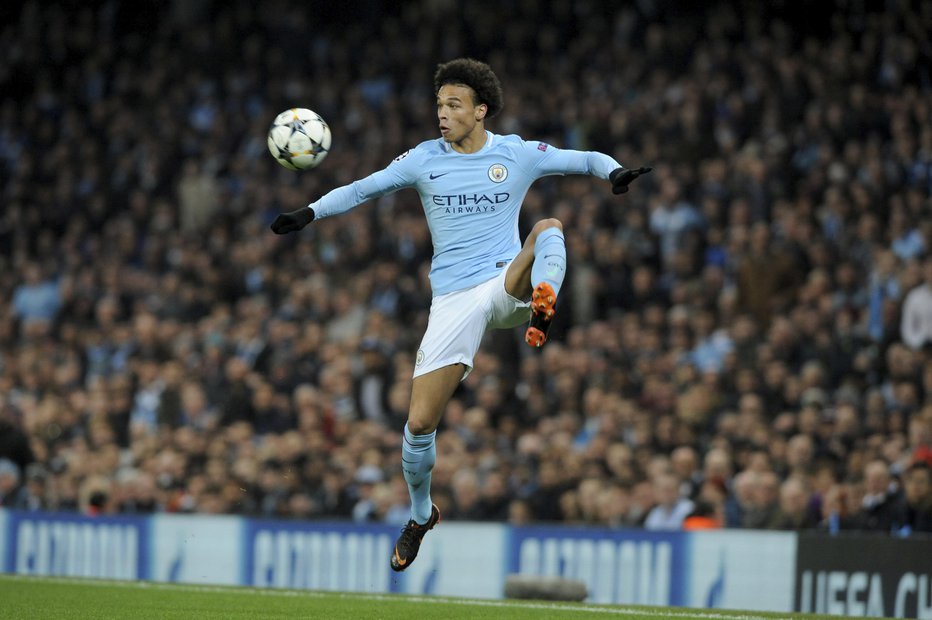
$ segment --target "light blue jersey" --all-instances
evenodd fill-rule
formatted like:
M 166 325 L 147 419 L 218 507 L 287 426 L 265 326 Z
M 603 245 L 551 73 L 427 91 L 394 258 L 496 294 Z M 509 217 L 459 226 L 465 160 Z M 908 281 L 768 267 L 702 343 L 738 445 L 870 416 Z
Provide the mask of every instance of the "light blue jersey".
M 614 159 L 601 153 L 559 149 L 541 142 L 528 142 L 515 135 L 502 136 L 487 131 L 487 141 L 479 151 L 469 154 L 459 153 L 442 139 L 426 141 L 397 157 L 384 169 L 351 184 L 332 190 L 310 206 L 318 219 L 342 213 L 362 203 L 407 187 L 413 187 L 419 194 L 427 219 L 434 250 L 430 275 L 432 291 L 434 296 L 468 288 L 495 277 L 521 250 L 518 227 L 519 211 L 530 185 L 538 178 L 549 175 L 588 174 L 607 180 L 611 171 L 621 166 Z

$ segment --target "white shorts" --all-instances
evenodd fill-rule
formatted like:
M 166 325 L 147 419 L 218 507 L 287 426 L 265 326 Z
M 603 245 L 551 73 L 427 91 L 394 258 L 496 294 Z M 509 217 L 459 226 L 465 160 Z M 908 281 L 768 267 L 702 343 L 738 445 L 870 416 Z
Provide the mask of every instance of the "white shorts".
M 474 358 L 486 330 L 490 328 L 499 329 L 511 328 L 530 321 L 530 301 L 521 301 L 505 291 L 506 267 L 498 276 L 470 288 L 434 297 L 431 304 L 428 325 L 417 353 L 413 376 L 417 377 L 449 365 L 461 363 L 467 366 L 463 379 L 472 371 Z

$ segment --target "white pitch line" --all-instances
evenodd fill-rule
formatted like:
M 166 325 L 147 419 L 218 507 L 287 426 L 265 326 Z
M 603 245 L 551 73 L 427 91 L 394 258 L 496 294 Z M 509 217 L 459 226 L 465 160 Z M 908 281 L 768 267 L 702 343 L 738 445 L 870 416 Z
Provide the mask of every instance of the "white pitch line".
M 391 595 L 360 592 L 336 592 L 271 588 L 256 588 L 237 586 L 219 586 L 137 581 L 106 580 L 74 577 L 32 576 L 13 574 L 0 574 L 0 579 L 23 581 L 42 581 L 71 585 L 94 586 L 114 586 L 127 588 L 146 589 L 200 593 L 242 594 L 278 597 L 303 597 L 312 598 L 335 597 L 381 602 L 405 602 L 445 604 L 499 608 L 515 608 L 554 611 L 573 611 L 598 614 L 655 617 L 661 613 L 668 618 L 711 620 L 778 620 L 778 617 L 741 614 L 725 614 L 712 611 L 692 610 L 666 610 L 662 612 L 639 608 L 557 604 L 511 600 L 502 601 L 434 596 L 425 596 L 398 594 Z
M 776 620 L 775 618 L 740 614 L 729 615 L 712 612 L 686 610 L 680 611 L 674 610 L 654 611 L 638 608 L 591 606 L 585 605 L 555 604 L 515 601 L 516 600 L 502 601 L 476 599 L 437 597 L 425 597 L 413 595 L 402 595 L 394 596 L 374 594 L 365 594 L 358 596 L 352 594 L 340 593 L 350 598 L 361 598 L 369 600 L 389 602 L 393 600 L 422 603 L 442 603 L 491 607 L 516 607 L 525 609 L 574 611 L 615 615 L 633 615 L 649 617 L 655 617 L 660 613 L 669 618 L 697 618 L 707 620 Z

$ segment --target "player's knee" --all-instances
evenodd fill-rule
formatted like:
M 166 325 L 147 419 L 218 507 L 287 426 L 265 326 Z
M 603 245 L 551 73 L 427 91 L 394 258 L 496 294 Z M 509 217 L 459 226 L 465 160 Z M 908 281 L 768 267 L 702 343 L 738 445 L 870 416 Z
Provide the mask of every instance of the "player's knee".
M 529 248 L 533 248 L 538 236 L 547 230 L 555 228 L 561 231 L 563 230 L 562 222 L 555 218 L 547 218 L 538 221 L 533 227 L 525 242 L 524 247 Z
M 426 435 L 436 430 L 436 423 L 434 423 L 430 416 L 426 416 L 418 415 L 415 411 L 410 411 L 407 423 L 408 431 L 413 435 Z
M 540 234 L 546 230 L 551 228 L 555 228 L 561 231 L 563 230 L 562 222 L 555 218 L 546 218 L 537 222 L 533 228 L 535 236 Z

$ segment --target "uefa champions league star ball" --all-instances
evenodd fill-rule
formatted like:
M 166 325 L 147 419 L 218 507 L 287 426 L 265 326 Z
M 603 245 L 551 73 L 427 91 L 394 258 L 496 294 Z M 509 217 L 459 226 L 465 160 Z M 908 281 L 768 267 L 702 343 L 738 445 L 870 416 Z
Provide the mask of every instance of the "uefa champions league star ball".
M 327 124 L 320 115 L 307 108 L 292 108 L 277 115 L 268 131 L 268 149 L 277 162 L 286 168 L 293 170 L 301 170 L 313 168 L 321 163 L 329 151 L 331 143 L 331 133 Z

